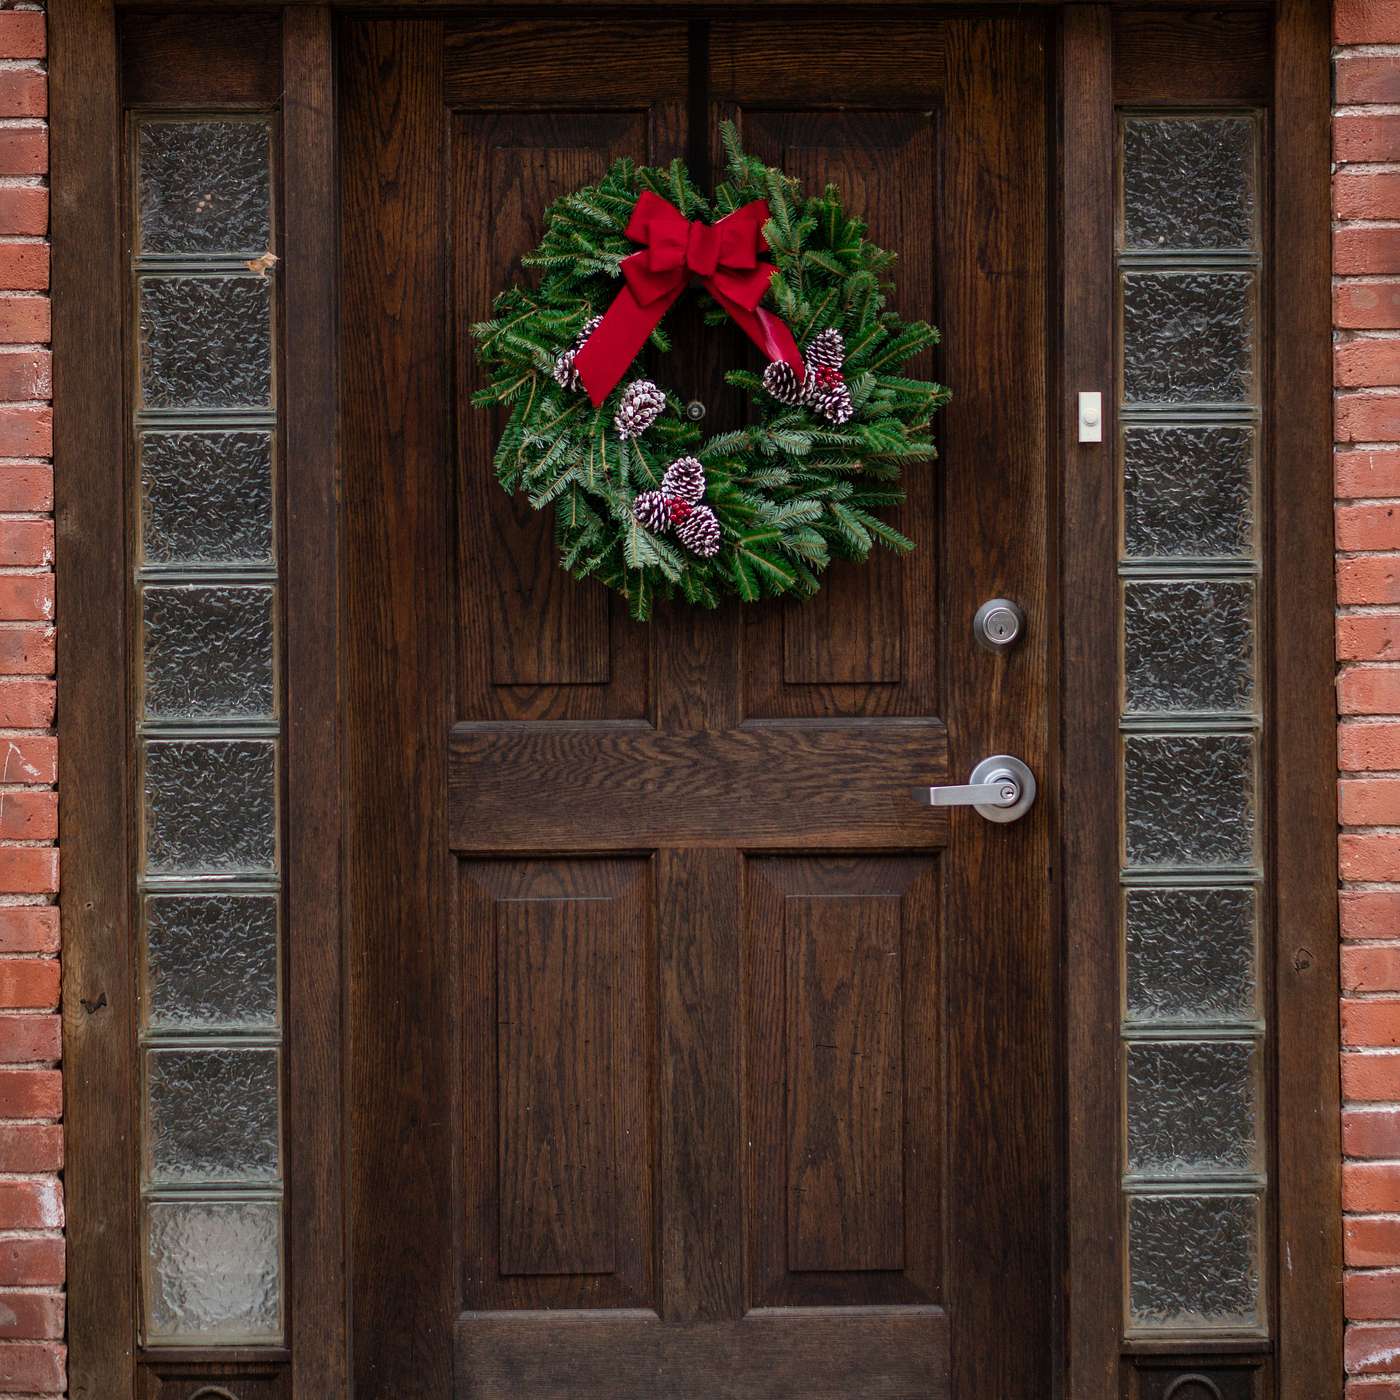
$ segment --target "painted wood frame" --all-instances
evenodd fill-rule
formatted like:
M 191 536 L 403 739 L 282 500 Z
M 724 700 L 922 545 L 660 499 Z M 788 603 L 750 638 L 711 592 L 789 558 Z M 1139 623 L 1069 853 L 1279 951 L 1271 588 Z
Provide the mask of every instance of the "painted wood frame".
M 50 26 L 57 567 L 62 604 L 58 632 L 63 878 L 70 1371 L 73 1396 L 133 1397 L 136 1163 L 129 1118 L 135 1074 L 129 904 L 131 810 L 128 696 L 111 678 L 128 674 L 128 633 L 111 619 L 111 600 L 126 591 L 123 231 L 120 225 L 118 7 L 109 0 L 51 0 Z M 1279 1394 L 1292 1400 L 1324 1395 L 1339 1384 L 1341 1336 L 1331 532 L 1328 164 L 1328 9 L 1323 0 L 1279 0 L 1273 50 L 1273 316 L 1292 333 L 1273 337 L 1271 404 L 1291 404 L 1293 428 L 1273 448 L 1272 555 L 1290 559 L 1287 593 L 1274 572 L 1269 590 L 1275 897 L 1279 926 L 1290 930 L 1274 961 L 1275 1122 L 1287 1130 L 1291 1151 L 1274 1162 L 1279 1251 L 1293 1262 L 1276 1280 Z M 287 554 L 290 814 L 288 999 L 292 1393 L 307 1397 L 347 1393 L 342 1179 L 339 738 L 336 719 L 338 598 L 333 332 L 336 265 L 332 11 L 321 4 L 287 4 L 283 28 L 286 245 L 312 250 L 284 267 L 284 326 L 324 354 L 289 359 L 284 394 L 288 444 L 300 463 L 284 505 L 305 550 Z M 1100 717 L 1115 653 L 1109 613 L 1114 525 L 1099 461 L 1070 441 L 1065 427 L 1062 585 L 1067 602 L 1063 656 L 1065 979 L 1068 1076 L 1067 1387 L 1076 1400 L 1118 1396 L 1117 1182 L 1103 1173 L 1105 1133 L 1117 1137 L 1117 1086 L 1106 1075 L 1102 1036 L 1117 1035 L 1116 937 L 1110 946 L 1114 838 L 1081 802 L 1092 775 L 1112 774 Z M 1062 423 L 1081 381 L 1111 382 L 1112 27 L 1125 2 L 1063 5 L 1060 75 L 1061 128 L 1077 135 L 1062 151 Z M 1247 0 L 1201 0 L 1180 10 L 1257 11 Z M 650 0 L 614 0 L 624 10 Z

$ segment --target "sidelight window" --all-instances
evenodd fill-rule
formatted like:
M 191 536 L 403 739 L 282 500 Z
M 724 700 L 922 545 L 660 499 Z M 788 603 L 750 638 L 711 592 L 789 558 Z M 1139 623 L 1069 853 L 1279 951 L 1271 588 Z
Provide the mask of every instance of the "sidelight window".
M 1138 113 L 1122 115 L 1118 236 L 1120 340 L 1121 845 L 1124 964 L 1121 1078 L 1126 1129 L 1122 1184 L 1127 1243 L 1126 1329 L 1129 1335 L 1257 1333 L 1268 1329 L 1261 1245 L 1266 1182 L 1263 1075 L 1265 1017 L 1260 995 L 1261 851 L 1257 497 L 1260 440 L 1258 123 L 1253 113 Z
M 262 117 L 172 118 L 135 119 L 131 143 L 134 515 L 139 864 L 143 1334 L 148 1346 L 279 1344 L 282 1340 L 282 1055 L 279 814 L 281 720 L 276 523 L 275 285 L 269 273 L 273 232 L 272 129 Z

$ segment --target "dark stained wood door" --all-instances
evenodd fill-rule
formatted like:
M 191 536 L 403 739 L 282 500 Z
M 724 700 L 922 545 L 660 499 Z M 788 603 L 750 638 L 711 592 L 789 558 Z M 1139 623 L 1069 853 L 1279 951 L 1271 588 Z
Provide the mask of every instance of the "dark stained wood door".
M 346 833 L 353 1366 L 357 1397 L 582 1400 L 746 1397 L 1026 1400 L 1049 1393 L 1055 1344 L 1057 1064 L 1048 802 L 1010 827 L 914 804 L 912 785 L 960 781 L 986 753 L 1018 753 L 1053 792 L 1047 594 L 1046 72 L 1040 19 L 755 15 L 707 20 L 576 17 L 347 21 L 340 35 Z M 502 497 L 491 472 L 493 422 L 465 405 L 475 379 L 467 329 L 539 234 L 543 206 L 623 154 L 658 162 L 683 154 L 704 178 L 720 116 L 738 119 L 749 147 L 816 184 L 834 179 L 899 257 L 899 308 L 942 325 L 946 344 L 926 366 L 957 393 L 938 426 L 942 460 L 914 474 L 898 525 L 922 543 L 915 555 L 832 570 L 818 600 L 697 614 L 674 608 L 640 627 L 600 587 L 575 585 L 558 570 L 547 523 Z M 704 331 L 684 304 L 671 316 L 679 347 L 657 371 L 721 425 L 742 411 L 718 376 L 748 355 L 738 331 Z M 1008 656 L 973 645 L 974 609 L 1003 593 L 1028 610 L 1027 638 Z

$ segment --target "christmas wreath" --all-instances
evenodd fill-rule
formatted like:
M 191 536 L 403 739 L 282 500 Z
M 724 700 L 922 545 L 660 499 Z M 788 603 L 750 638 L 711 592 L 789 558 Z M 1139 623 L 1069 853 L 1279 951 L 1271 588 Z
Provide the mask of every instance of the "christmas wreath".
M 903 552 L 914 546 L 878 513 L 902 500 L 901 468 L 934 458 L 930 417 L 950 396 L 941 385 L 901 375 L 905 363 L 938 340 L 937 330 L 923 321 L 906 322 L 887 304 L 893 255 L 865 239 L 865 224 L 847 214 L 836 186 L 805 198 L 797 181 L 743 153 L 735 127 L 725 123 L 726 177 L 707 202 L 679 160 L 659 169 L 620 159 L 600 182 L 563 197 L 549 209 L 543 241 L 521 263 L 542 273 L 537 287 L 514 285 L 495 298 L 492 319 L 471 327 L 489 383 L 474 395 L 475 404 L 511 410 L 494 458 L 497 476 L 507 492 L 523 491 L 536 510 L 552 506 L 562 565 L 577 578 L 594 577 L 625 594 L 633 617 L 647 619 L 658 594 L 712 607 L 731 593 L 746 601 L 782 594 L 812 595 L 831 557 L 865 560 L 875 542 Z M 648 344 L 662 354 L 670 348 L 661 318 L 688 285 L 698 283 L 708 297 L 706 325 L 734 320 L 765 353 L 766 369 L 731 369 L 725 379 L 751 395 L 753 422 L 706 438 L 679 397 L 658 387 L 638 359 Z

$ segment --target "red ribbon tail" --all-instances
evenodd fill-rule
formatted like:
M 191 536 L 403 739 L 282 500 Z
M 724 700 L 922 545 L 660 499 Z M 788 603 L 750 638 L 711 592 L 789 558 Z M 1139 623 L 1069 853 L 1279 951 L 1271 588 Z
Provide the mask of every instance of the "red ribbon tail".
M 651 332 L 684 289 L 684 277 L 678 277 L 673 291 L 646 305 L 639 302 L 630 287 L 625 282 L 601 322 L 575 356 L 574 365 L 593 405 L 599 407 L 622 377 Z
M 761 307 L 750 309 L 732 300 L 712 282 L 707 281 L 706 289 L 758 347 L 769 362 L 783 361 L 791 366 L 799 382 L 805 378 L 805 366 L 800 352 L 790 329 L 779 317 Z

